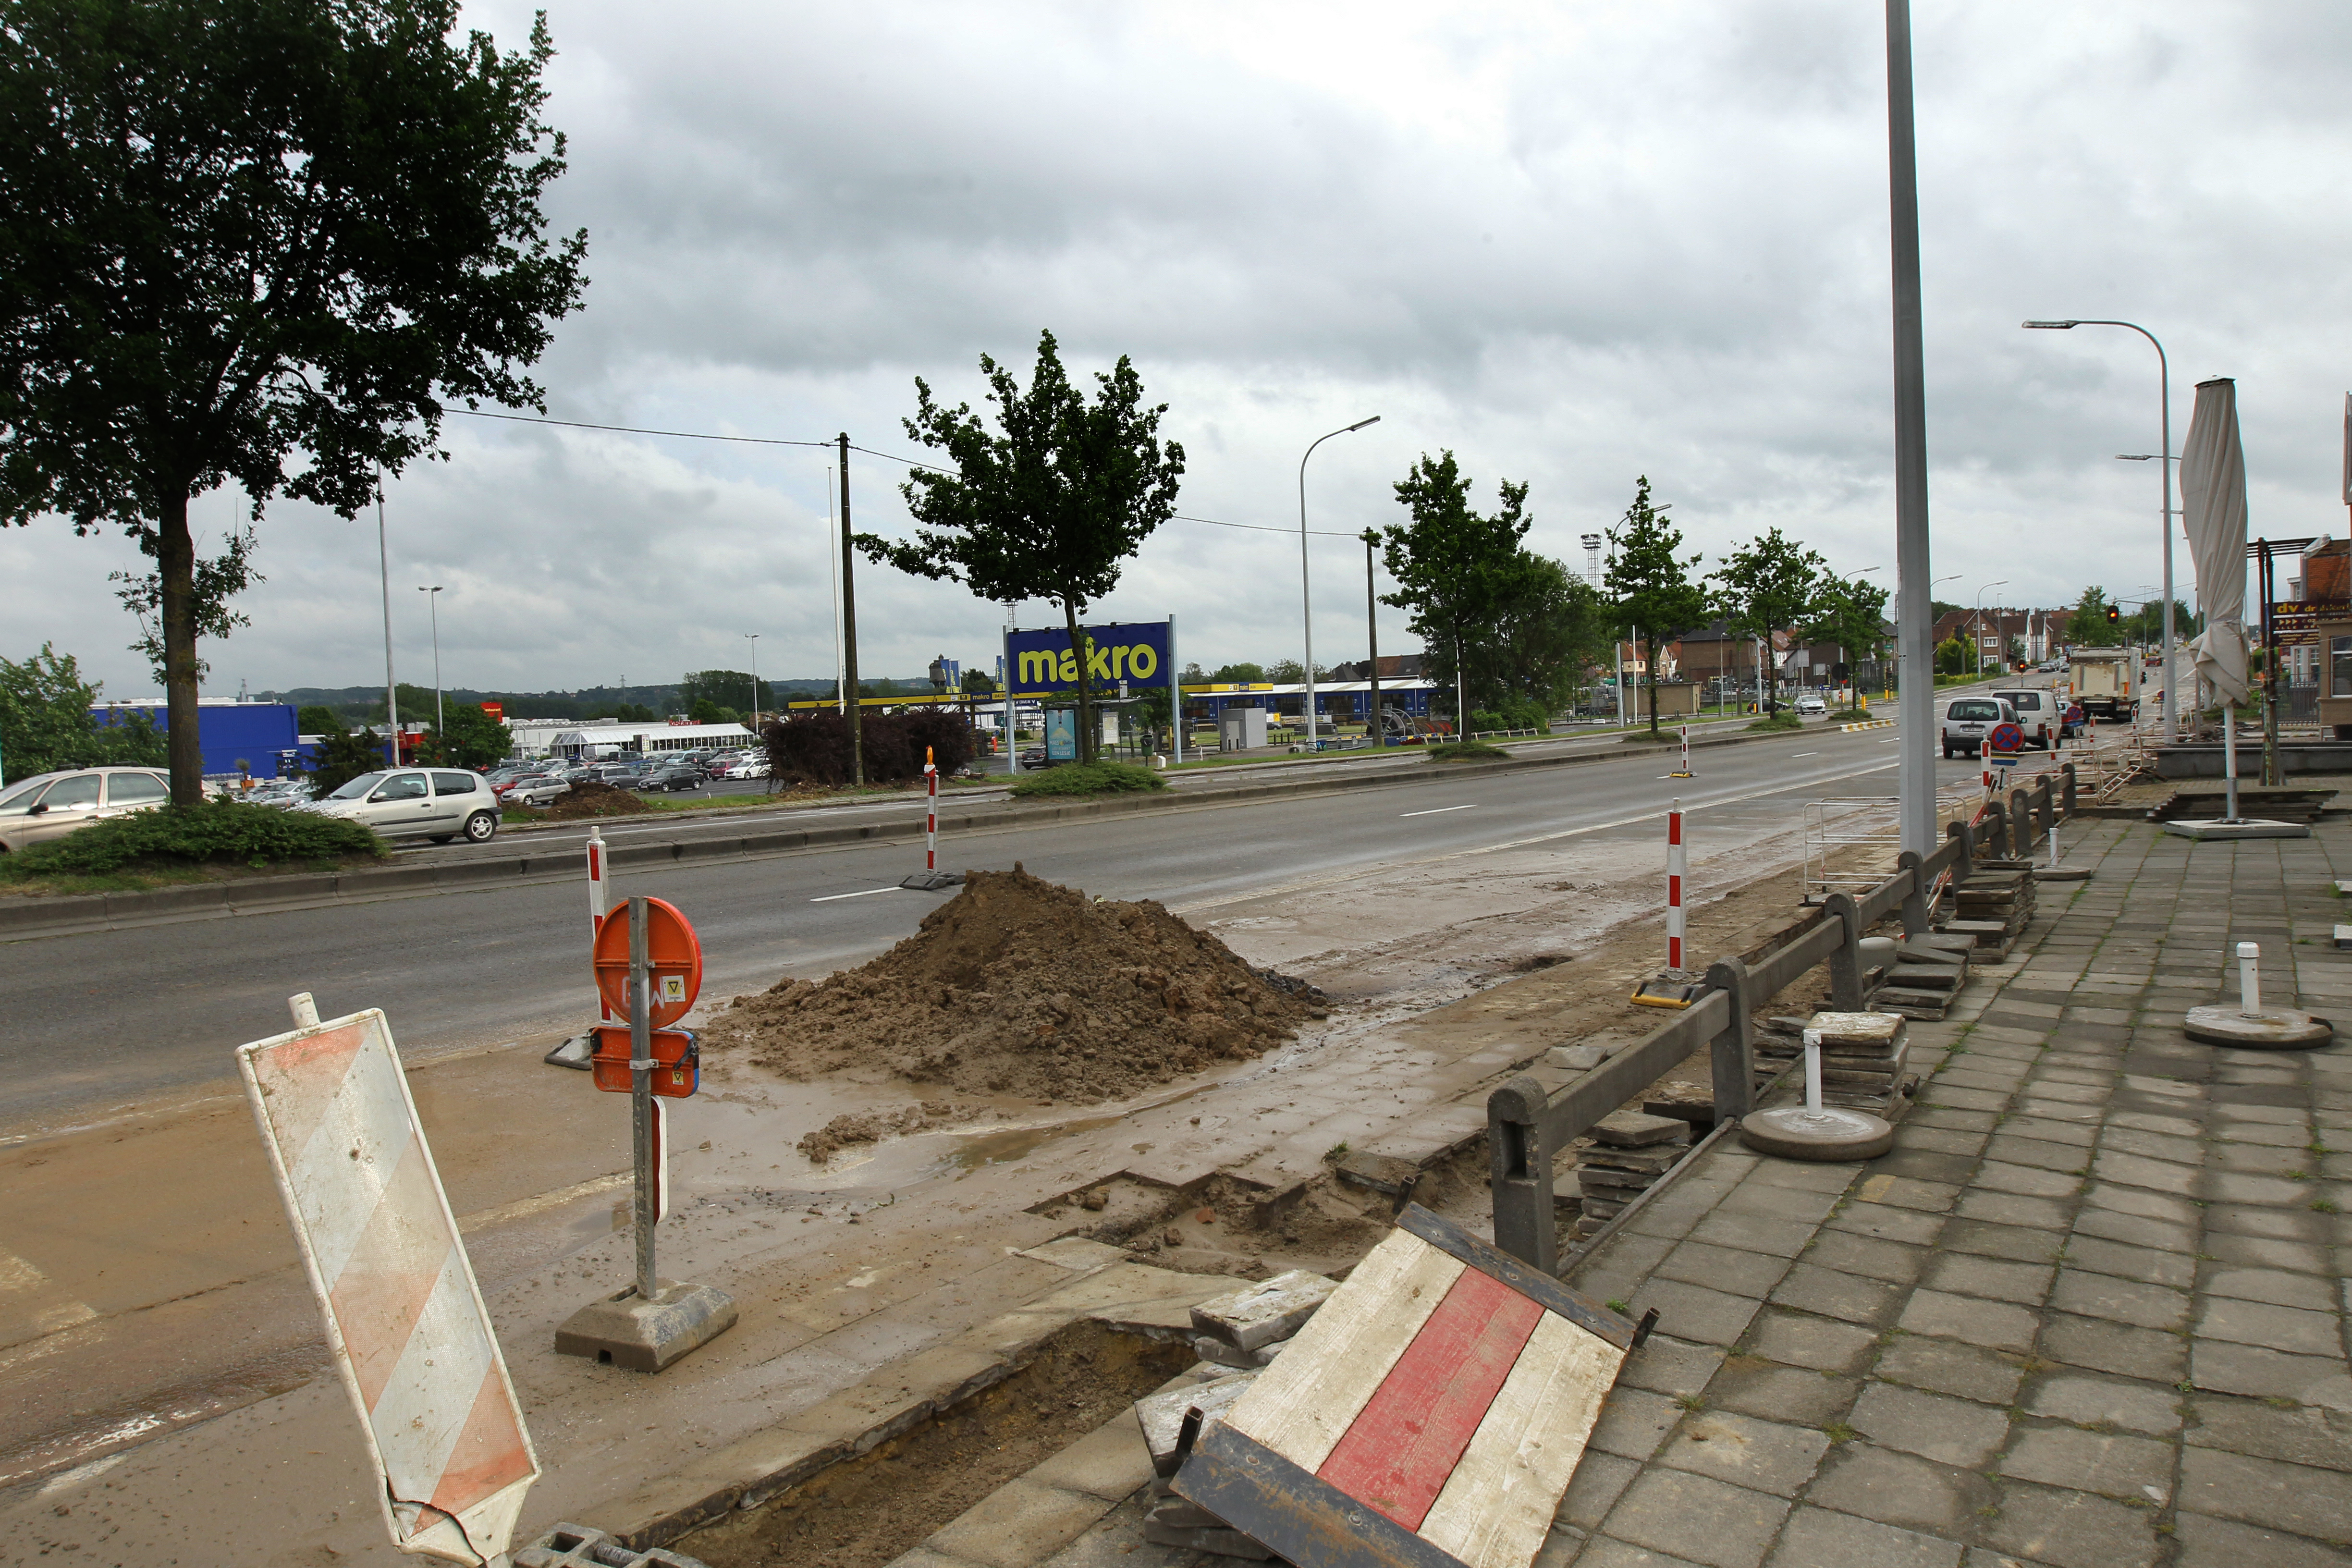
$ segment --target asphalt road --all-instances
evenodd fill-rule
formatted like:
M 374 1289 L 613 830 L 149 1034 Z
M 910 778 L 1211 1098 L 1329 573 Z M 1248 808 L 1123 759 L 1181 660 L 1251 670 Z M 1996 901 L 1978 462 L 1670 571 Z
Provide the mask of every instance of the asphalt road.
M 27 941 L 0 946 L 0 986 L 11 1000 L 0 1132 L 58 1124 L 232 1078 L 231 1047 L 287 1028 L 286 996 L 309 990 L 325 1016 L 383 1006 L 409 1054 L 483 1045 L 586 1021 L 584 888 L 560 882 Z M 1673 794 L 1696 815 L 1757 801 L 1790 813 L 1822 795 L 1892 795 L 1895 729 L 1841 733 L 1832 725 L 1795 739 L 1700 752 L 1699 779 L 1667 781 L 1671 760 L 1646 753 L 1602 763 L 1483 775 L 1427 765 L 1392 787 L 1165 810 L 971 835 L 942 852 L 950 868 L 1026 866 L 1034 873 L 1109 897 L 1195 906 L 1353 875 L 1373 867 L 1536 838 L 1620 829 L 1656 817 Z M 707 1001 L 770 984 L 781 972 L 813 976 L 868 957 L 903 937 L 944 897 L 895 888 L 920 862 L 920 843 L 898 838 L 752 861 L 666 867 L 619 879 L 615 893 L 667 897 L 693 919 L 707 953 Z M 1964 761 L 1938 764 L 1948 783 L 1972 780 L 1976 766 Z

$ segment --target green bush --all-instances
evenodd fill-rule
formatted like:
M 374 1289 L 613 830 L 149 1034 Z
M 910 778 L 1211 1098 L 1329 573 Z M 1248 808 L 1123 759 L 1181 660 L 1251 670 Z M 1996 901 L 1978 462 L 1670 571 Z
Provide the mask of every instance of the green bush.
M 115 872 L 141 861 L 245 865 L 260 869 L 285 863 L 336 862 L 352 856 L 383 857 L 385 847 L 369 828 L 349 820 L 229 801 L 212 801 L 194 806 L 172 806 L 93 823 L 65 837 L 32 847 L 11 858 L 12 869 L 23 875 L 75 875 Z
M 1744 727 L 1748 731 L 1769 732 L 1796 731 L 1802 728 L 1802 721 L 1791 709 L 1784 708 L 1778 711 L 1758 720 Z
M 1507 758 L 1509 753 L 1501 748 L 1472 741 L 1433 745 L 1427 748 L 1428 760 L 1440 763 L 1474 761 Z
M 1010 786 L 1014 797 L 1076 796 L 1164 790 L 1168 787 L 1165 779 L 1151 769 L 1111 761 L 1100 761 L 1090 763 L 1066 763 L 1023 776 Z

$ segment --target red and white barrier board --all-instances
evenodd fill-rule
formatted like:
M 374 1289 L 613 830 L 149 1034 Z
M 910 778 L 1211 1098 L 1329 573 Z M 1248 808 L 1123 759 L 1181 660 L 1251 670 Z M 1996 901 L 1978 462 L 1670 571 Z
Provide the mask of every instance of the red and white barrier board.
M 383 1012 L 373 1009 L 238 1047 L 236 1055 L 343 1381 L 354 1403 L 383 1483 L 377 1493 L 394 1544 L 404 1551 L 478 1564 L 504 1552 L 538 1466 L 496 1338 L 428 1148 Z
M 1173 1489 L 1291 1562 L 1329 1568 L 1526 1568 L 1542 1545 L 1606 1395 L 1635 1337 L 1635 1325 L 1417 1205 L 1409 1205 L 1395 1229 L 1361 1263 L 1221 1421 L 1205 1427 L 1173 1482 Z

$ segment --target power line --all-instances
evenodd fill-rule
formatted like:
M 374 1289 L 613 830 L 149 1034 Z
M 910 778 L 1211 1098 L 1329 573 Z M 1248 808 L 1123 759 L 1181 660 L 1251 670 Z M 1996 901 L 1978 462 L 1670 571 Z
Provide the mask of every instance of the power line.
M 560 419 L 542 416 L 523 416 L 454 407 L 446 411 L 486 419 L 608 432 L 744 444 L 836 449 L 838 443 L 658 429 Z M 1171 520 L 1236 529 L 1289 535 L 1297 531 L 1286 527 L 1251 524 L 1173 513 Z M 953 471 L 926 461 L 852 445 L 850 450 L 908 467 L 945 473 Z M 1307 531 L 1315 536 L 1357 540 L 1360 535 L 1333 531 Z

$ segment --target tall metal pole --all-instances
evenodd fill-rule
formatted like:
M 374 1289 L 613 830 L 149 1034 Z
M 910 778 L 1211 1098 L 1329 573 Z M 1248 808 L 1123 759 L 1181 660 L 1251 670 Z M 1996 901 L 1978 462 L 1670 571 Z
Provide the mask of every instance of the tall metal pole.
M 757 670 L 757 641 L 761 634 L 741 634 L 750 642 L 751 675 L 751 690 L 753 700 L 751 710 L 751 731 L 755 736 L 759 734 L 761 711 L 760 696 L 760 685 Z
M 399 727 L 394 664 L 392 624 L 390 610 L 388 562 L 383 497 L 380 472 L 378 497 L 380 568 L 383 613 L 386 679 L 388 765 L 396 769 L 400 764 Z
M 1374 750 L 1384 748 L 1384 729 L 1381 707 L 1377 645 L 1377 600 L 1374 573 L 1374 547 L 1380 537 L 1375 530 L 1367 528 L 1360 536 L 1366 546 L 1367 561 L 1368 665 L 1370 726 L 1370 743 Z
M 1298 477 L 1302 592 L 1302 618 L 1305 656 L 1305 713 L 1308 752 L 1318 751 L 1317 731 L 1315 665 L 1312 655 L 1311 626 L 1311 595 L 1308 572 L 1307 511 L 1304 481 L 1307 462 L 1318 446 L 1338 435 L 1355 432 L 1379 422 L 1381 416 L 1375 416 L 1323 436 L 1312 442 L 1302 456 Z
M 849 439 L 845 433 L 838 434 L 842 626 L 843 630 L 843 689 L 849 729 L 854 783 L 861 787 L 865 782 L 862 749 L 862 708 L 859 701 L 852 558 L 852 531 L 848 461 Z
M 444 589 L 440 584 L 428 587 L 420 586 L 419 591 L 427 592 L 430 617 L 435 682 L 436 735 L 446 736 L 446 721 L 444 708 L 442 679 L 437 648 L 437 595 Z
M 1900 661 L 1899 824 L 1901 847 L 1923 858 L 1935 852 L 1936 845 L 1935 727 L 1927 468 L 1924 384 L 1924 359 L 1910 25 L 1907 0 L 1886 0 L 1886 25 L 1898 599 L 1898 655 Z
M 635 1180 L 634 1205 L 637 1293 L 641 1300 L 651 1302 L 658 1297 L 655 1244 L 657 1207 L 654 1172 L 655 1130 L 651 1081 L 653 1066 L 649 1016 L 649 982 L 646 900 L 634 895 L 628 901 L 630 963 L 629 992 L 632 1062 L 632 1137 Z

